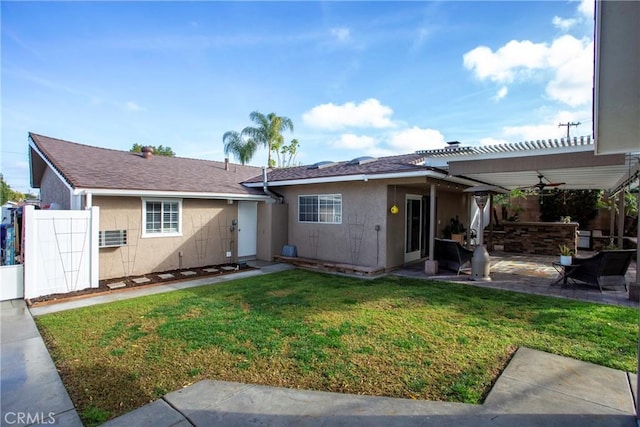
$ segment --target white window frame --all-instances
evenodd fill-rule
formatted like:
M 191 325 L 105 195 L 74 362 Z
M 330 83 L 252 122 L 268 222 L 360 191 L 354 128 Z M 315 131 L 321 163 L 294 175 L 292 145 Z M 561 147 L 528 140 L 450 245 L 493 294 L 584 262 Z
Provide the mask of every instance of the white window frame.
M 335 193 L 331 194 L 307 194 L 298 196 L 298 212 L 297 219 L 299 223 L 324 224 L 342 224 L 342 214 L 343 210 L 342 195 L 341 193 Z M 301 197 L 316 197 L 318 206 L 318 221 L 309 221 L 300 219 L 301 211 Z M 322 198 L 326 199 L 331 198 L 333 199 L 337 197 L 340 201 L 340 210 L 339 215 L 336 215 L 335 206 L 333 204 L 333 221 L 323 221 L 320 207 Z
M 142 232 L 141 237 L 144 238 L 169 237 L 178 237 L 182 236 L 182 216 L 183 212 L 182 199 L 166 199 L 146 198 L 142 198 Z M 178 231 L 162 231 L 164 203 L 178 203 Z M 161 222 L 161 231 L 157 232 L 151 232 L 147 231 L 147 202 L 162 203 Z

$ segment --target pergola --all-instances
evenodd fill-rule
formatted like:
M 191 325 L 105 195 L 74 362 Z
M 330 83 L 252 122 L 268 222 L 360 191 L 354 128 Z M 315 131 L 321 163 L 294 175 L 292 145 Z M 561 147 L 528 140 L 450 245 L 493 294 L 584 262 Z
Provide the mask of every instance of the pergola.
M 425 152 L 430 156 L 448 163 L 450 175 L 463 176 L 507 189 L 535 185 L 540 174 L 550 182 L 564 183 L 562 189 L 604 189 L 612 196 L 618 198 L 621 213 L 624 207 L 624 198 L 619 195 L 625 188 L 638 189 L 640 180 L 640 2 L 595 0 L 595 43 L 593 129 L 594 140 L 587 138 L 535 141 L 486 147 L 455 147 Z M 638 295 L 640 287 L 640 274 L 636 268 L 636 278 L 629 291 Z M 640 415 L 640 399 L 636 399 L 636 415 Z M 640 371 L 640 337 L 639 339 L 638 371 Z M 640 260 L 640 246 L 635 259 Z M 619 231 L 623 218 L 619 218 Z M 638 227 L 640 235 L 640 214 Z
M 617 197 L 620 212 L 624 212 L 624 197 L 618 197 L 625 188 L 637 189 L 640 172 L 640 141 L 635 150 L 625 153 L 597 154 L 595 141 L 589 136 L 566 139 L 540 140 L 488 146 L 470 147 L 457 146 L 420 152 L 434 161 L 447 165 L 449 172 L 452 176 L 463 177 L 486 183 L 507 190 L 532 186 L 541 181 L 545 183 L 563 183 L 557 188 L 568 190 L 604 190 L 612 197 Z M 618 215 L 619 247 L 622 243 L 623 215 Z

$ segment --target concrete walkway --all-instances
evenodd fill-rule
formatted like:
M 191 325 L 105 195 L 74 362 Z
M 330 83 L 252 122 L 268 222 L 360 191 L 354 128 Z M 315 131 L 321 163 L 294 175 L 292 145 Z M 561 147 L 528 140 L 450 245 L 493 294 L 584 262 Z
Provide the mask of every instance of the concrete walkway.
M 147 405 L 104 424 L 109 427 L 147 426 L 152 427 L 187 426 L 244 426 L 248 425 L 289 426 L 476 426 L 615 427 L 637 426 L 629 382 L 635 383 L 635 376 L 611 369 L 521 347 L 497 382 L 483 405 L 423 401 L 300 390 L 206 380 L 169 394 Z
M 82 426 L 80 419 L 66 390 L 32 317 L 23 300 L 0 301 L 0 357 L 1 365 L 0 384 L 1 426 L 41 424 L 52 424 L 64 426 Z
M 496 383 L 483 405 L 472 405 L 306 391 L 206 380 L 169 394 L 143 407 L 108 422 L 107 426 L 191 426 L 264 424 L 269 425 L 353 425 L 514 426 L 636 426 L 634 403 L 636 375 L 521 347 Z M 213 278 L 167 284 L 102 295 L 27 309 L 23 301 L 5 301 L 1 303 L 1 396 L 1 426 L 49 424 L 68 426 L 82 425 L 34 322 L 32 317 L 53 312 L 230 280 L 290 268 L 285 265 L 263 265 L 261 269 Z

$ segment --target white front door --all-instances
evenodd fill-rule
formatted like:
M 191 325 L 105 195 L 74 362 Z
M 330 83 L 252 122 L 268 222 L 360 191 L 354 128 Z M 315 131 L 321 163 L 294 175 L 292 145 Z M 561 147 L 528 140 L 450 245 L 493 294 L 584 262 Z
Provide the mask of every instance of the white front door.
M 238 258 L 256 256 L 257 250 L 257 202 L 249 201 L 238 201 Z
M 422 226 L 422 196 L 418 195 L 406 195 L 406 210 L 405 241 L 405 252 L 404 261 L 409 262 L 417 260 L 421 258 Z

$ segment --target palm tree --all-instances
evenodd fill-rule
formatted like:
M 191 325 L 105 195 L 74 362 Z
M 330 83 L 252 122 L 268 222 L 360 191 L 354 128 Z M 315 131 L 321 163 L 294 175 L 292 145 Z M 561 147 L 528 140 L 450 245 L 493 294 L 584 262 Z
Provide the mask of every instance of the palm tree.
M 235 131 L 228 131 L 223 135 L 224 149 L 225 154 L 228 155 L 232 153 L 237 160 L 243 165 L 250 161 L 257 149 L 258 143 L 252 138 L 245 141 L 242 137 L 241 134 Z
M 248 137 L 256 143 L 268 148 L 268 167 L 274 166 L 271 155 L 273 149 L 279 157 L 280 148 L 284 140 L 282 132 L 286 130 L 293 131 L 294 127 L 290 118 L 277 116 L 275 113 L 270 113 L 266 116 L 258 111 L 255 111 L 250 114 L 250 120 L 256 124 L 256 127 L 246 127 L 241 134 Z

